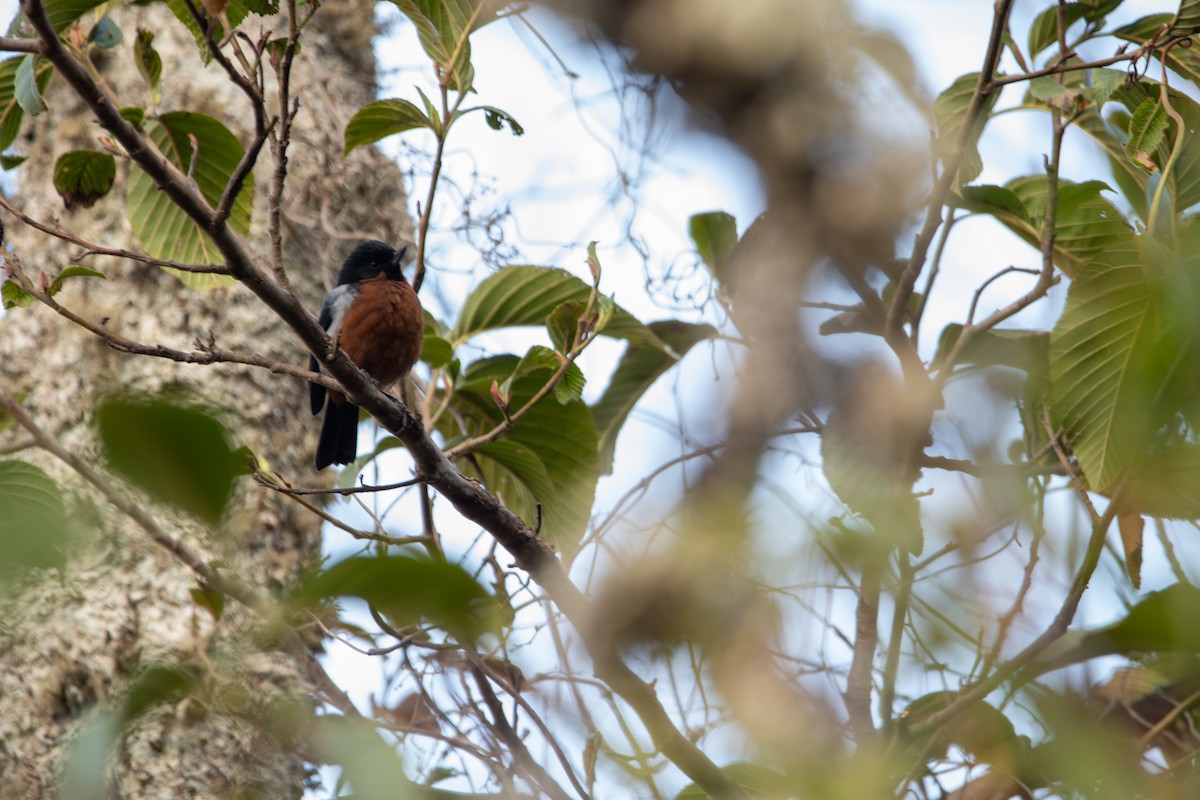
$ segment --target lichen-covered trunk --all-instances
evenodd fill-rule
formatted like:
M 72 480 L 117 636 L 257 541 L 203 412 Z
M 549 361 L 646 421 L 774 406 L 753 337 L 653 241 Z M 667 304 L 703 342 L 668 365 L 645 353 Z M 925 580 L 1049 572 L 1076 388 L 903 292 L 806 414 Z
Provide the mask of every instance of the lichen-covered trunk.
M 73 739 L 105 709 L 113 708 L 136 675 L 156 664 L 182 665 L 197 681 L 184 699 L 159 705 L 132 721 L 108 762 L 116 796 L 131 798 L 299 797 L 308 773 L 283 718 L 308 689 L 292 656 L 275 646 L 252 611 L 230 604 L 218 623 L 191 598 L 196 576 L 49 454 L 32 448 L 3 456 L 31 461 L 53 475 L 68 496 L 75 532 L 65 571 L 29 575 L 20 588 L 4 587 L 0 631 L 0 798 L 60 797 Z M 0 391 L 20 398 L 24 409 L 68 450 L 103 468 L 91 420 L 94 401 L 107 393 L 169 393 L 215 410 L 236 438 L 285 476 L 309 477 L 315 429 L 301 382 L 245 366 L 199 366 L 119 352 L 50 309 L 36 304 L 0 317 Z M 409 226 L 400 171 L 368 148 L 342 157 L 342 126 L 374 90 L 373 4 L 351 0 L 325 1 L 304 35 L 292 77 L 292 92 L 301 104 L 288 154 L 289 174 L 283 205 L 283 253 L 292 285 L 314 307 L 345 252 L 364 234 L 395 241 Z M 306 355 L 284 326 L 242 287 L 194 292 L 157 267 L 83 255 L 83 250 L 4 216 L 8 243 L 29 275 L 53 274 L 74 262 L 103 271 L 107 279 L 74 279 L 57 297 L 63 306 L 132 340 L 186 350 L 211 336 L 219 346 L 303 365 Z M 126 35 L 117 49 L 92 53 L 100 73 L 122 106 L 146 106 L 148 113 L 185 110 L 212 114 L 247 142 L 253 116 L 249 103 L 216 64 L 202 64 L 194 41 L 162 4 L 118 9 L 112 16 Z M 218 534 L 110 479 L 175 536 L 231 574 L 268 593 L 287 586 L 319 551 L 319 519 L 245 480 Z M 90 209 L 67 211 L 51 185 L 51 169 L 58 155 L 79 148 L 100 149 L 103 132 L 65 83 L 55 79 L 47 91 L 48 112 L 27 123 L 14 148 L 26 156 L 13 202 L 30 215 L 104 246 L 139 249 L 122 210 L 128 164 L 119 159 L 114 192 Z M 162 105 L 155 109 L 133 65 L 132 44 L 139 26 L 152 31 L 163 62 Z M 269 259 L 266 203 L 274 167 L 268 147 L 258 164 L 251 242 L 265 264 Z M 283 15 L 270 21 L 251 17 L 240 26 L 256 41 L 263 30 L 287 31 Z M 28 437 L 12 427 L 0 433 L 0 453 Z

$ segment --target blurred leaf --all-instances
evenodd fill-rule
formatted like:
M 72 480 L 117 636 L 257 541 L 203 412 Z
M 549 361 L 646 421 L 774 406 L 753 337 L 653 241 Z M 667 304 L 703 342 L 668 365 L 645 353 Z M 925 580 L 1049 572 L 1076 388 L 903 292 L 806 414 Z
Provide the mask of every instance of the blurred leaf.
M 1141 574 L 1144 520 L 1139 510 L 1126 510 L 1118 513 L 1117 521 L 1124 552 L 1126 570 L 1134 589 L 1140 589 Z
M 570 300 L 586 302 L 593 288 L 567 271 L 557 268 L 530 266 L 510 266 L 497 271 L 478 285 L 464 303 L 450 339 L 455 347 L 473 336 L 486 331 L 507 327 L 544 325 L 548 315 L 561 304 Z M 661 343 L 649 328 L 618 306 L 604 331 L 606 336 L 627 339 L 661 347 Z
M 106 275 L 98 271 L 90 269 L 77 265 L 70 265 L 59 273 L 50 283 L 47 290 L 51 296 L 56 295 L 62 288 L 66 281 L 71 278 L 80 277 L 97 277 L 102 279 L 106 279 Z
M 958 151 L 962 143 L 963 155 L 956 180 L 957 184 L 969 183 L 979 175 L 983 166 L 978 151 L 978 141 L 1000 93 L 994 92 L 983 99 L 979 115 L 972 129 L 963 141 L 963 125 L 979 79 L 979 73 L 969 73 L 958 78 L 938 96 L 933 107 L 937 124 L 937 153 L 944 165 Z
M 12 281 L 5 279 L 0 285 L 0 297 L 2 297 L 4 309 L 9 310 L 16 308 L 23 308 L 32 305 L 36 300 L 35 296 L 27 292 Z
M 1177 35 L 1200 32 L 1200 0 L 1181 0 L 1171 27 L 1171 33 Z
M 53 172 L 53 184 L 68 211 L 78 208 L 88 208 L 110 191 L 116 174 L 115 159 L 110 153 L 87 150 L 76 150 L 61 155 L 56 161 Z
M 749 762 L 737 762 L 720 768 L 726 775 L 745 790 L 750 798 L 775 798 L 793 796 L 786 775 L 771 767 Z M 675 800 L 708 800 L 710 795 L 696 784 L 692 782 L 676 795 Z
M 649 323 L 648 327 L 670 350 L 631 341 L 613 373 L 603 395 L 590 407 L 599 437 L 599 459 L 601 474 L 612 474 L 614 452 L 618 436 L 633 408 L 659 377 L 678 363 L 694 345 L 702 341 L 715 338 L 717 331 L 711 325 L 687 323 L 675 320 L 664 320 Z
M 207 610 L 216 622 L 222 618 L 225 606 L 225 594 L 219 590 L 208 586 L 194 587 L 189 590 L 189 594 L 195 604 Z
M 122 118 L 129 122 L 137 128 L 142 128 L 146 118 L 146 110 L 140 107 L 128 106 L 121 108 L 119 112 Z
M 103 4 L 106 0 L 46 0 L 43 5 L 46 16 L 52 27 L 55 31 L 60 33 L 70 25 L 89 11 Z
M 145 670 L 126 690 L 117 709 L 106 708 L 89 717 L 78 734 L 70 742 L 66 762 L 64 781 L 66 789 L 63 796 L 79 800 L 83 798 L 102 798 L 111 796 L 109 766 L 112 756 L 132 721 L 155 706 L 176 702 L 187 695 L 195 685 L 197 679 L 183 668 L 172 665 L 158 665 Z
M 870 523 L 884 544 L 897 546 L 911 553 L 920 553 L 923 547 L 919 505 L 912 491 L 913 477 L 908 470 L 908 455 L 915 432 L 910 429 L 908 418 L 912 405 L 893 377 L 878 365 L 868 362 L 859 368 L 853 388 L 845 390 L 827 417 L 820 443 L 822 468 L 828 484 L 847 507 Z
M 689 235 L 697 251 L 713 276 L 723 286 L 728 278 L 728 267 L 731 255 L 738 240 L 735 216 L 722 211 L 713 211 L 691 215 L 688 225 Z
M 241 455 L 229 446 L 227 433 L 221 423 L 203 411 L 161 400 L 112 398 L 101 402 L 95 413 L 101 440 L 106 456 L 115 470 L 155 498 L 177 507 L 212 525 L 218 523 L 230 498 L 235 478 L 246 471 Z
M 543 505 L 543 535 L 561 550 L 570 551 L 581 537 L 589 520 L 598 476 L 597 448 L 598 439 L 592 417 L 586 405 L 580 402 L 563 403 L 546 400 L 537 405 L 511 429 L 505 432 L 501 440 L 519 445 L 542 464 L 549 482 L 547 494 L 531 495 L 538 478 L 524 469 L 518 474 L 513 472 L 520 466 L 512 460 L 524 457 L 522 453 L 512 449 L 490 454 L 476 451 L 475 459 L 484 471 L 480 477 L 497 496 L 531 528 L 535 526 L 537 501 Z M 501 356 L 476 362 L 468 367 L 460 379 L 453 403 L 454 410 L 470 425 L 470 435 L 492 429 L 503 420 L 502 412 L 491 399 L 490 387 L 493 380 L 505 380 L 517 368 L 518 360 L 515 356 Z M 542 370 L 511 382 L 511 409 L 521 408 L 544 384 L 547 374 Z M 444 426 L 443 433 L 449 437 L 459 432 Z M 464 462 L 459 466 L 468 471 L 469 464 Z
M 353 800 L 405 800 L 409 798 L 426 797 L 426 793 L 407 778 L 395 747 L 383 740 L 371 720 L 327 714 L 315 719 L 307 731 L 313 760 L 319 763 L 340 765 L 354 791 Z
M 444 367 L 453 359 L 454 349 L 450 342 L 426 330 L 423 341 L 420 359 L 431 367 L 436 369 Z
M 1045 49 L 1057 41 L 1058 27 L 1058 8 L 1062 8 L 1064 16 L 1064 24 L 1068 28 L 1076 22 L 1084 18 L 1092 10 L 1086 4 L 1075 2 L 1070 2 L 1060 6 L 1052 6 L 1039 13 L 1030 27 L 1027 57 L 1032 60 Z
M 89 33 L 88 41 L 100 49 L 112 49 L 123 42 L 123 33 L 109 15 L 105 13 Z
M 1151 158 L 1150 154 L 1156 151 L 1162 142 L 1169 125 L 1169 117 L 1164 107 L 1155 99 L 1147 98 L 1134 111 L 1129 128 L 1126 155 L 1131 161 L 1149 172 L 1155 172 L 1160 168 Z
M 339 597 L 354 597 L 362 599 L 386 615 L 395 627 L 402 628 L 427 620 L 459 637 L 471 639 L 494 628 L 497 617 L 496 603 L 469 574 L 456 564 L 429 561 L 397 555 L 362 556 L 345 559 L 300 582 L 289 602 L 295 610 L 316 607 L 326 600 Z
M 188 112 L 172 112 L 147 120 L 146 133 L 166 158 L 186 174 L 191 164 L 193 151 L 189 137 L 194 137 L 198 148 L 194 176 L 197 186 L 207 202 L 216 208 L 229 180 L 244 154 L 244 149 L 239 141 L 222 123 L 206 115 Z M 135 164 L 130 171 L 125 208 L 134 233 L 151 257 L 197 264 L 220 264 L 224 260 L 214 242 Z M 254 190 L 254 177 L 249 174 L 233 205 L 228 224 L 236 232 L 246 234 L 249 230 Z M 231 277 L 168 270 L 191 288 L 207 288 L 231 285 Z
M 24 163 L 27 158 L 22 156 L 0 154 L 0 168 L 6 171 L 14 169 Z
M 1200 588 L 1187 584 L 1175 584 L 1163 590 L 1151 593 L 1131 608 L 1125 618 L 1115 624 L 1089 634 L 1088 639 L 1105 642 L 1105 651 L 1127 655 L 1135 653 L 1168 652 L 1183 652 L 1200 653 L 1200 626 L 1196 621 L 1196 609 L 1200 608 Z
M 65 508 L 59 487 L 42 469 L 26 462 L 14 460 L 0 460 L 0 581 L 24 576 L 28 570 L 49 567 L 61 568 L 66 561 L 68 530 Z
M 982 213 L 1000 217 L 1005 216 L 1016 222 L 1024 222 L 1032 226 L 1032 218 L 1023 201 L 1011 189 L 994 185 L 966 185 L 959 188 L 959 197 L 955 199 L 955 205 L 973 213 Z
M 1046 331 L 993 328 L 974 334 L 958 357 L 958 363 L 988 367 L 999 366 L 1014 368 L 1032 375 L 1046 376 L 1048 370 L 1049 348 L 1049 335 Z M 951 323 L 944 328 L 939 337 L 933 364 L 941 368 L 956 344 L 963 329 L 961 324 Z
M 161 99 L 161 84 L 162 62 L 161 57 L 153 46 L 155 35 L 152 31 L 138 27 L 133 49 L 135 65 L 150 91 L 152 105 L 157 105 Z
M 45 83 L 39 79 L 41 71 L 38 56 L 31 54 L 20 58 L 14 78 L 15 97 L 18 104 L 25 112 L 35 116 L 47 110 L 46 106 L 42 98 L 42 90 Z
M 369 103 L 361 107 L 352 117 L 345 130 L 344 154 L 348 155 L 357 147 L 374 143 L 389 136 L 411 130 L 425 128 L 438 132 L 434 123 L 428 118 L 411 102 L 401 99 L 386 99 Z
M 1004 714 L 986 702 L 974 703 L 932 732 L 918 739 L 912 738 L 908 731 L 915 725 L 923 722 L 948 706 L 956 696 L 952 691 L 936 691 L 915 699 L 899 716 L 899 735 L 906 740 L 906 749 L 916 755 L 923 755 L 926 760 L 943 757 L 951 745 L 956 746 L 975 757 L 979 761 L 1011 769 L 1019 763 L 1022 745 L 1012 724 Z
M 1055 421 L 1062 427 L 1092 490 L 1109 490 L 1120 476 L 1140 461 L 1157 424 L 1150 413 L 1153 399 L 1165 376 L 1171 357 L 1160 349 L 1160 321 L 1143 267 L 1138 242 L 1131 239 L 1114 247 L 1083 268 L 1071 284 L 1065 310 L 1051 334 L 1050 379 L 1050 408 Z

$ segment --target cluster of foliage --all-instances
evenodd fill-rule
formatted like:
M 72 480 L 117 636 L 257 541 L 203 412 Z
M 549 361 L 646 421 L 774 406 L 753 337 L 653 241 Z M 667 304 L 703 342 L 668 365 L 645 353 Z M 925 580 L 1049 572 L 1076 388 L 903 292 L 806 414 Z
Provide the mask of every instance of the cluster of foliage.
M 1200 781 L 1195 709 L 1200 696 L 1200 630 L 1189 620 L 1200 596 L 1179 565 L 1175 583 L 1140 598 L 1105 628 L 1068 631 L 1116 527 L 1128 584 L 1140 589 L 1146 519 L 1168 540 L 1175 523 L 1200 520 L 1200 377 L 1194 309 L 1199 301 L 1200 106 L 1179 85 L 1200 86 L 1200 60 L 1190 45 L 1200 21 L 1198 0 L 1115 28 L 1106 23 L 1122 0 L 1053 4 L 1034 19 L 1023 48 L 1008 27 L 1012 2 L 1000 2 L 983 70 L 957 79 L 935 102 L 934 180 L 913 250 L 865 269 L 833 263 L 860 300 L 823 325 L 821 333 L 880 336 L 898 358 L 903 386 L 889 368 L 826 359 L 851 389 L 819 408 L 796 409 L 763 449 L 811 453 L 801 441 L 818 435 L 823 475 L 845 512 L 810 529 L 830 587 L 850 588 L 853 600 L 822 612 L 764 563 L 746 566 L 747 548 L 727 540 L 729 579 L 633 570 L 602 587 L 606 620 L 581 595 L 546 542 L 571 563 L 607 566 L 657 555 L 611 533 L 625 499 L 605 519 L 593 520 L 597 483 L 612 471 L 617 440 L 637 403 L 695 347 L 721 336 L 753 349 L 739 323 L 739 271 L 776 208 L 738 239 L 736 220 L 720 211 L 693 216 L 689 233 L 718 310 L 706 318 L 640 320 L 609 298 L 595 246 L 587 248 L 590 282 L 560 268 L 510 264 L 479 282 L 451 321 L 427 315 L 419 424 L 344 362 L 329 370 L 391 432 L 340 474 L 340 489 L 356 491 L 362 469 L 403 445 L 411 452 L 426 505 L 433 489 L 510 551 L 534 583 L 471 550 L 451 564 L 431 516 L 421 537 L 362 531 L 364 553 L 322 567 L 267 603 L 220 566 L 193 559 L 195 601 L 219 622 L 230 597 L 284 627 L 312 613 L 341 635 L 366 641 L 407 694 L 362 720 L 347 705 L 306 723 L 307 752 L 341 766 L 361 798 L 479 783 L 503 796 L 599 797 L 611 780 L 657 797 L 668 763 L 693 782 L 676 796 L 930 796 L 953 781 L 960 796 L 1190 796 Z M 243 281 L 318 354 L 329 345 L 310 319 L 288 314 L 280 286 L 250 268 L 226 232 L 249 233 L 258 153 L 285 151 L 291 111 L 272 119 L 264 101 L 268 66 L 282 87 L 316 5 L 234 1 L 203 11 L 188 0 L 166 4 L 259 110 L 250 142 L 243 144 L 222 120 L 193 111 L 156 112 L 163 66 L 151 31 L 138 30 L 130 51 L 153 104 L 94 109 L 105 132 L 104 150 L 75 150 L 58 158 L 52 179 L 67 209 L 90 206 L 119 188 L 139 250 L 124 255 L 171 270 L 187 292 Z M 204 410 L 159 398 L 104 398 L 94 413 L 110 473 L 218 531 L 239 488 L 290 494 L 292 486 Z M 487 0 L 393 0 L 416 29 L 433 69 L 432 91 L 368 103 L 346 125 L 345 152 L 417 129 L 434 135 L 433 178 L 417 224 L 419 290 L 442 154 L 457 120 L 478 111 L 495 130 L 524 131 L 505 110 L 468 103 L 475 91 L 470 36 L 511 11 Z M 6 46 L 25 55 L 0 63 L 0 150 L 14 144 L 24 115 L 47 111 L 42 95 L 60 71 L 78 91 L 91 49 L 119 49 L 125 36 L 97 0 L 28 0 Z M 966 319 L 945 327 L 925 361 L 915 351 L 941 266 L 926 259 L 939 228 L 943 245 L 968 215 L 988 216 L 1036 250 L 1038 268 L 1008 267 L 981 282 Z M 0 461 L 0 577 L 64 564 L 69 522 L 61 488 L 41 469 L 18 459 Z M 928 455 L 949 385 L 981 376 L 1009 402 L 1022 432 L 1002 456 L 971 460 Z M 978 145 L 1006 92 L 1050 122 L 1045 170 L 983 185 Z M 920 492 L 924 469 L 952 470 L 1020 497 L 970 536 L 938 529 Z M 188 669 L 152 668 L 82 739 L 79 770 L 96 769 L 139 713 L 198 691 L 202 681 Z M 944 577 L 994 560 L 1027 535 L 1009 612 L 977 608 L 969 626 L 917 590 L 953 594 Z M 1071 578 L 1054 617 L 1012 653 L 1026 598 L 1038 593 L 1036 567 L 1066 519 L 1085 519 L 1078 548 L 1063 547 Z M 79 264 L 38 282 L 9 258 L 3 304 L 16 316 L 36 303 L 69 316 L 55 298 L 67 280 L 106 276 Z M 1074 127 L 1096 143 L 1111 167 L 1112 182 L 1059 177 L 1065 133 Z M 600 335 L 626 342 L 624 353 L 590 404 L 578 357 Z M 1052 680 L 1061 668 L 1119 655 L 1125 667 L 1084 700 Z M 0 426 L 19 425 L 98 487 L 94 470 L 70 458 L 0 389 Z M 473 340 L 504 328 L 545 329 L 526 351 L 474 357 Z M 1066 305 L 1050 330 L 1005 325 L 1067 279 Z M 845 643 L 789 649 L 777 627 L 802 615 Z M 534 682 L 567 685 L 579 731 L 540 718 L 571 713 L 527 699 Z M 985 316 L 975 314 L 995 277 L 1029 273 L 1033 287 Z M 558 659 L 538 680 L 511 664 L 514 650 L 545 639 Z M 289 35 L 253 40 L 235 30 L 249 15 L 289 14 Z M 739 449 L 731 439 L 702 443 L 639 482 L 634 495 L 679 463 Z M 804 724 L 767 726 L 763 700 L 743 693 L 767 688 L 780 709 L 804 708 Z M 369 631 L 329 609 L 345 598 L 366 601 L 378 629 Z M 583 677 L 558 626 L 567 618 L 593 663 Z M 1088 61 L 1078 54 L 1108 37 L 1127 43 L 1116 55 Z M 661 528 L 709 529 L 680 503 Z M 176 360 L 240 361 L 214 345 Z M 707 736 L 739 723 L 738 745 Z M 163 356 L 166 349 L 121 342 L 126 352 Z M 132 161 L 126 186 L 117 187 L 116 158 Z M 976 552 L 1001 531 L 1011 532 L 991 556 Z M 853 607 L 854 634 L 842 634 L 836 617 Z M 891 611 L 890 636 L 879 642 L 884 597 Z M 732 595 L 697 612 L 695 598 L 715 593 Z M 713 516 L 745 525 L 742 507 Z M 638 659 L 654 681 L 639 679 L 627 665 Z M 942 688 L 932 691 L 925 670 L 940 671 Z M 401 769 L 397 740 L 416 763 Z M 735 662 L 755 686 L 736 686 Z M 722 540 L 696 536 L 694 550 Z M 998 73 L 1003 57 L 1021 71 Z

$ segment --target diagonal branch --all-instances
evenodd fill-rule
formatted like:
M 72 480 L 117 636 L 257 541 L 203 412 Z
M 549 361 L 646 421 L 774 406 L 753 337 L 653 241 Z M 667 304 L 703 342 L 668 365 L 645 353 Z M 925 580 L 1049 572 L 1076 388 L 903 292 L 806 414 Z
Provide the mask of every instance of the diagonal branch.
M 587 635 L 595 611 L 569 577 L 548 543 L 542 540 L 493 495 L 464 476 L 445 456 L 406 407 L 387 395 L 341 351 L 327 358 L 329 339 L 310 312 L 283 287 L 268 277 L 259 267 L 243 240 L 226 226 L 214 226 L 215 213 L 192 184 L 148 143 L 141 133 L 124 118 L 78 59 L 64 48 L 50 24 L 41 0 L 22 0 L 22 9 L 44 44 L 45 55 L 101 123 L 126 150 L 130 157 L 186 215 L 210 233 L 230 272 L 297 333 L 303 343 L 341 384 L 350 401 L 367 411 L 407 446 L 417 466 L 419 475 L 447 499 L 458 512 L 490 533 L 513 557 L 517 565 L 532 576 L 577 628 L 592 655 L 595 673 L 635 710 L 660 751 L 706 792 L 717 798 L 744 798 L 745 792 L 679 729 L 665 709 L 652 686 L 639 678 L 615 652 L 603 647 Z

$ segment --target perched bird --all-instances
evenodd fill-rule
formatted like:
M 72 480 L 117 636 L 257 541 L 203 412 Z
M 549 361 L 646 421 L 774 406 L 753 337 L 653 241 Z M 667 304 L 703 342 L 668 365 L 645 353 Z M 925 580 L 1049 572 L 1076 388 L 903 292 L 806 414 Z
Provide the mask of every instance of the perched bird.
M 326 295 L 318 320 L 331 337 L 331 355 L 338 347 L 384 389 L 406 376 L 419 357 L 423 340 L 424 314 L 416 293 L 402 273 L 402 268 L 413 261 L 415 247 L 403 244 L 398 249 L 379 241 L 367 241 L 356 246 L 342 266 L 336 287 Z M 315 416 L 324 406 L 325 416 L 315 456 L 315 466 L 318 471 L 331 464 L 347 464 L 356 458 L 358 410 L 341 392 L 313 383 L 310 387 L 311 409 Z M 318 359 L 311 357 L 310 370 L 319 371 Z

